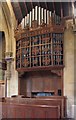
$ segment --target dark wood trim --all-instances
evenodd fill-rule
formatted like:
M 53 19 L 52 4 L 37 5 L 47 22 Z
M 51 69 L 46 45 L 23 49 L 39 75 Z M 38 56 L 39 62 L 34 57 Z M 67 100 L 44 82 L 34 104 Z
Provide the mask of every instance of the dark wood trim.
M 20 95 L 20 78 L 18 76 L 18 95 Z
M 62 18 L 65 20 L 73 19 L 74 17 L 72 16 L 66 16 Z M 75 17 L 76 18 L 76 15 Z
M 40 66 L 36 67 L 32 67 L 28 68 L 29 67 L 25 68 L 18 68 L 17 71 L 20 72 L 24 72 L 22 71 L 26 72 L 33 71 L 37 71 L 44 70 L 42 71 L 49 70 L 55 70 L 53 69 L 58 70 L 65 68 L 64 67 L 64 65 L 60 65 L 62 66 L 44 66 L 38 67 Z
M 15 31 L 15 35 L 16 41 L 27 37 L 30 37 L 43 34 L 50 33 L 64 33 L 64 26 L 62 25 L 52 25 L 48 24 L 50 25 L 46 25 L 43 27 L 38 26 L 37 28 L 32 28 L 34 29 L 30 28 L 27 30 L 25 29 L 27 28 L 22 29 L 20 24 L 17 29 Z M 34 20 L 34 22 L 35 22 L 35 21 Z

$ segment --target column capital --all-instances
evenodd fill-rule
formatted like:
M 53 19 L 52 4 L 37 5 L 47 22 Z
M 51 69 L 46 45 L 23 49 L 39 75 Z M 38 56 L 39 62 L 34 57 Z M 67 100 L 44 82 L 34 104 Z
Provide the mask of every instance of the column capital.
M 13 56 L 13 52 L 6 52 L 5 55 L 5 60 L 8 62 L 12 62 L 14 60 Z

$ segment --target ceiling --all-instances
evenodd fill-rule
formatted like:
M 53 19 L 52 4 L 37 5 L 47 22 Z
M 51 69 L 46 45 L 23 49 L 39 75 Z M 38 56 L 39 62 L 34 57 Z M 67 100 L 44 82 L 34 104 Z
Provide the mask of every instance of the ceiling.
M 35 8 L 35 6 L 39 6 L 48 10 L 52 11 L 52 13 L 55 9 L 56 14 L 60 15 L 61 17 L 61 8 L 63 12 L 63 16 L 65 17 L 66 16 L 72 16 L 72 2 L 12 2 L 12 6 L 17 20 L 18 20 L 18 23 L 20 23 L 23 17 L 33 9 L 31 8 Z M 76 9 L 76 0 L 74 4 L 74 5 Z

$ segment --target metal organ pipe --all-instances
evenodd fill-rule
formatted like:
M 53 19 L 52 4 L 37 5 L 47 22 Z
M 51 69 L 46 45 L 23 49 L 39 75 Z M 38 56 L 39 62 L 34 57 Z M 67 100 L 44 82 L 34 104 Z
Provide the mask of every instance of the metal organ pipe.
M 44 9 L 44 23 L 46 23 L 46 9 Z
M 43 20 L 43 16 L 44 12 L 42 11 L 45 9 L 41 8 L 41 20 Z
M 23 17 L 21 24 L 21 25 L 24 30 L 24 19 Z
M 27 21 L 27 17 L 25 15 L 25 23 L 24 21 L 25 25 L 24 25 L 26 28 Z
M 38 6 L 36 6 L 35 9 L 35 20 L 37 20 L 37 16 Z
M 28 19 L 26 15 L 26 24 L 28 24 Z
M 32 25 L 32 21 L 36 20 L 37 22 L 38 20 L 38 25 L 39 25 L 44 22 L 45 23 L 49 24 L 50 23 L 50 19 L 52 16 L 52 12 L 43 8 L 36 6 L 35 5 L 35 10 L 33 7 L 32 11 L 29 12 L 31 13 L 27 14 L 27 17 L 26 15 L 24 19 L 23 17 L 21 24 L 22 28 L 26 27 L 28 23 L 29 27 L 33 26 Z M 55 14 L 54 12 L 53 15 Z M 58 19 L 58 18 L 57 17 L 57 19 Z
M 32 22 L 34 19 L 34 9 L 32 9 Z
M 47 24 L 49 24 L 49 11 L 47 9 Z
M 27 24 L 29 24 L 29 14 L 27 14 Z
M 52 14 L 50 10 L 50 17 L 52 16 L 51 13 Z
M 30 10 L 30 18 L 29 25 L 31 28 L 32 16 L 32 12 Z
M 40 12 L 41 8 L 39 6 L 38 13 L 38 23 L 40 26 Z

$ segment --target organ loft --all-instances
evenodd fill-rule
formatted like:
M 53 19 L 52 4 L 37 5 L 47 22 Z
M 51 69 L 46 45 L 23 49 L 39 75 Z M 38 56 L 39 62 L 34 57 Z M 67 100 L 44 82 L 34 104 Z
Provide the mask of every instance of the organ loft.
M 3 92 L 0 93 L 1 94 L 0 101 L 0 110 L 2 114 L 1 118 L 47 118 L 54 119 L 52 118 L 60 119 L 64 118 L 65 119 L 71 118 L 75 118 L 75 112 L 74 91 L 75 90 L 74 85 L 74 72 L 75 62 L 74 64 L 75 59 L 74 58 L 76 53 L 75 51 L 74 53 L 76 44 L 75 40 L 76 36 L 76 17 L 75 19 L 76 3 L 74 2 L 58 2 L 60 3 L 54 2 L 17 2 L 12 2 L 12 3 L 7 1 L 7 2 L 2 3 L 2 7 L 1 5 L 2 11 L 2 27 L 0 24 L 0 28 L 3 32 L 1 33 L 3 37 L 0 38 L 3 42 L 4 39 L 6 41 L 3 45 L 5 44 L 4 51 L 4 59 L 2 55 L 0 64 L 5 66 L 1 67 L 1 71 L 3 70 L 4 75 L 2 76 L 0 84 L 1 86 L 0 88 Z

